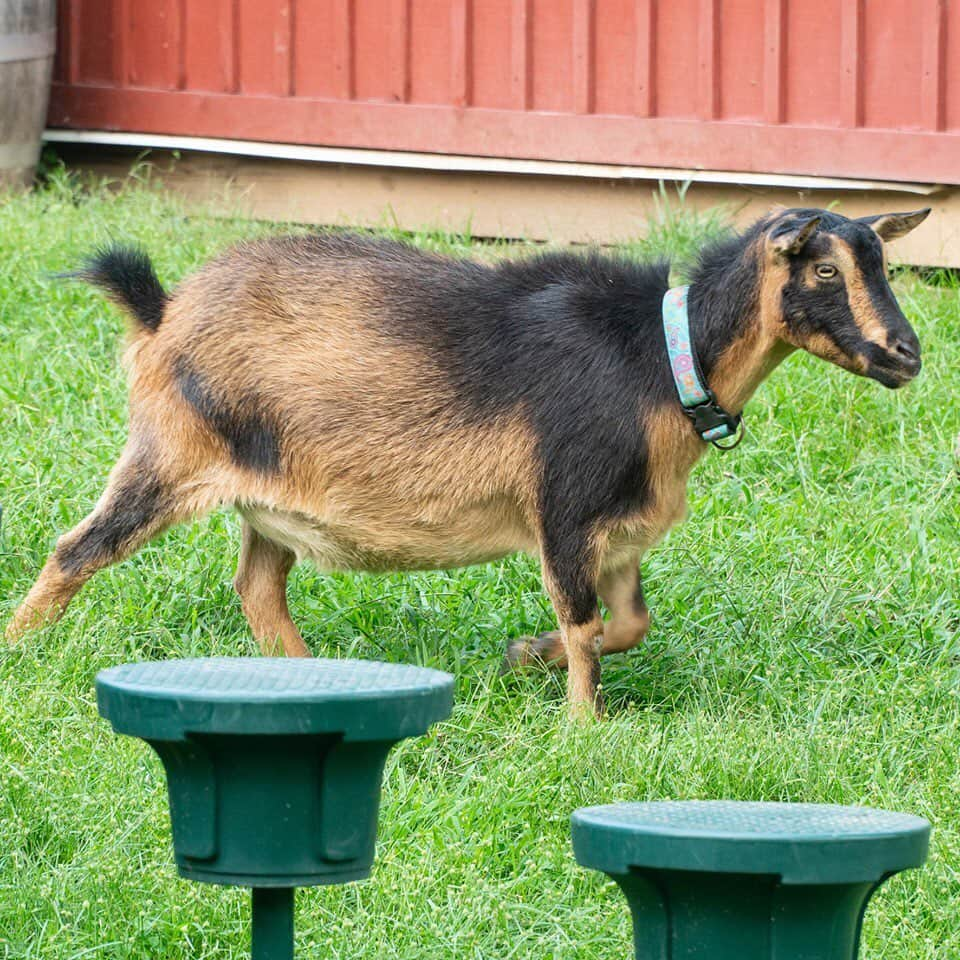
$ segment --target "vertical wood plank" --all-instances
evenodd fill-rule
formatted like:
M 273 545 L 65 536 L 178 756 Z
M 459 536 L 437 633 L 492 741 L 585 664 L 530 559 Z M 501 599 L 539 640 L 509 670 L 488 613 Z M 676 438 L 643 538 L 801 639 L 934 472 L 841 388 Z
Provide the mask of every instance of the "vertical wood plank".
M 235 18 L 235 0 L 207 0 L 202 4 L 192 5 L 185 20 L 185 30 L 183 42 L 184 74 L 184 87 L 193 90 L 204 90 L 223 93 L 236 91 L 236 68 L 234 48 Z
M 594 111 L 594 67 L 595 45 L 595 0 L 575 0 L 573 11 L 573 77 L 574 111 L 579 114 L 588 114 Z
M 116 73 L 115 55 L 118 39 L 126 25 L 118 22 L 115 0 L 73 0 L 68 7 L 68 33 L 59 43 L 67 48 L 70 64 L 70 75 L 69 82 L 111 87 L 119 86 Z M 14 8 L 24 7 L 23 3 L 15 3 Z M 36 5 L 28 3 L 26 9 L 31 9 Z
M 356 91 L 355 47 L 355 30 L 352 0 L 332 0 L 335 22 L 337 27 L 334 60 L 335 71 L 339 81 L 339 90 L 337 95 L 343 99 L 355 99 Z
M 67 41 L 67 33 L 65 29 L 65 21 L 64 0 L 62 0 L 57 6 L 56 14 L 57 44 L 54 60 L 52 76 L 53 83 L 62 83 L 66 81 L 67 73 L 67 63 L 68 51 L 66 47 Z
M 286 81 L 287 95 L 291 97 L 295 96 L 297 91 L 297 84 L 296 80 L 297 72 L 296 53 L 297 17 L 298 13 L 297 0 L 289 0 L 289 8 L 287 28 L 287 76 Z
M 297 0 L 294 8 L 291 29 L 293 41 L 291 60 L 292 77 L 290 85 L 296 97 L 349 99 L 350 70 L 349 65 L 349 12 L 347 4 L 340 4 L 327 0 Z
M 179 28 L 177 70 L 177 88 L 183 90 L 187 88 L 187 45 L 189 10 L 188 5 L 188 0 L 179 0 Z
M 244 92 L 258 94 L 289 95 L 291 72 L 291 35 L 290 30 L 291 0 L 279 0 L 266 4 L 258 0 L 238 0 L 237 11 L 239 21 L 238 54 L 240 67 L 240 89 Z
M 129 77 L 128 51 L 129 47 L 128 27 L 129 13 L 127 0 L 113 0 L 112 16 L 114 25 L 112 51 L 112 67 L 114 84 L 121 87 L 127 84 Z
M 510 41 L 511 99 L 515 109 L 528 110 L 531 103 L 530 51 L 532 22 L 532 10 L 530 0 L 512 0 Z
M 787 82 L 786 65 L 786 0 L 765 0 L 764 15 L 764 42 L 763 65 L 764 87 L 764 118 L 767 123 L 780 124 L 785 120 L 786 86 Z
M 114 43 L 123 42 L 125 62 L 125 85 L 129 85 L 171 90 L 176 89 L 180 80 L 181 66 L 180 40 L 181 36 L 181 0 L 153 0 L 149 3 L 127 2 L 124 7 L 124 18 L 115 32 Z
M 67 63 L 68 67 L 67 71 L 68 81 L 72 84 L 78 83 L 80 79 L 80 49 L 81 11 L 81 0 L 69 0 L 68 38 L 67 47 L 69 52 Z
M 70 82 L 70 17 L 68 8 L 74 0 L 60 0 L 56 9 L 58 38 L 53 77 L 55 82 L 64 83 Z
M 471 101 L 471 74 L 472 34 L 471 0 L 451 0 L 451 83 L 452 105 L 458 107 L 470 106 Z
M 183 43 L 185 36 L 185 21 L 188 14 L 186 0 L 170 0 L 170 18 L 166 41 L 167 47 L 166 82 L 171 89 L 182 89 L 184 85 L 184 50 Z
M 720 0 L 700 0 L 698 14 L 698 63 L 697 94 L 698 114 L 703 119 L 715 119 L 719 113 L 720 98 L 719 53 L 720 44 L 718 8 Z
M 394 100 L 405 103 L 410 100 L 410 0 L 390 0 L 390 37 L 391 95 Z
M 280 17 L 277 27 L 275 52 L 277 57 L 275 90 L 282 95 L 291 96 L 293 92 L 292 84 L 294 67 L 293 56 L 293 21 L 295 14 L 295 0 L 287 0 L 280 8 Z
M 844 126 L 854 128 L 862 126 L 863 117 L 863 0 L 845 0 L 841 5 L 841 119 Z
M 656 113 L 656 0 L 636 0 L 635 8 L 634 111 L 637 117 L 653 117 Z
M 947 0 L 927 0 L 923 7 L 923 19 L 921 95 L 921 114 L 923 125 L 931 131 L 943 131 L 946 127 L 947 61 Z
M 241 55 L 241 39 L 240 0 L 228 0 L 231 6 L 230 22 L 231 32 L 231 71 L 232 83 L 231 92 L 237 93 L 242 89 L 243 75 Z

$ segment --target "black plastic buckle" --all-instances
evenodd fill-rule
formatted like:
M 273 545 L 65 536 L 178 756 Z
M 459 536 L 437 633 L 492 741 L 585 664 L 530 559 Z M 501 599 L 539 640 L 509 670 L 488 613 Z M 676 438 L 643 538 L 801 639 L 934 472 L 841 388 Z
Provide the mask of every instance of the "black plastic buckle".
M 720 406 L 713 395 L 708 393 L 708 399 L 694 407 L 684 407 L 684 411 L 690 419 L 701 438 L 706 439 L 705 434 L 723 425 L 728 431 L 724 437 L 718 437 L 709 441 L 720 449 L 731 449 L 739 443 L 740 435 L 735 443 L 724 447 L 715 442 L 737 434 L 742 424 L 742 416 L 731 414 Z

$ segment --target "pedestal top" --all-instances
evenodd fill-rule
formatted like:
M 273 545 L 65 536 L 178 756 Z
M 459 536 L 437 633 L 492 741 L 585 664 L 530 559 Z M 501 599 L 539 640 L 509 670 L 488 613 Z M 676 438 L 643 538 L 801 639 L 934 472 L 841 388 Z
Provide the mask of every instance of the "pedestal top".
M 924 863 L 931 825 L 921 817 L 860 807 L 792 803 L 717 801 L 666 801 L 617 804 L 578 809 L 572 817 L 574 851 L 580 864 L 613 874 L 625 874 L 636 868 L 778 875 L 784 883 L 839 883 L 877 881 L 888 874 Z
M 395 740 L 424 733 L 431 723 L 450 715 L 454 678 L 440 671 L 405 665 L 356 660 L 216 657 L 126 664 L 101 671 L 95 679 L 99 709 L 118 732 L 155 740 L 181 740 L 189 733 L 248 735 L 279 735 L 341 733 L 348 740 Z

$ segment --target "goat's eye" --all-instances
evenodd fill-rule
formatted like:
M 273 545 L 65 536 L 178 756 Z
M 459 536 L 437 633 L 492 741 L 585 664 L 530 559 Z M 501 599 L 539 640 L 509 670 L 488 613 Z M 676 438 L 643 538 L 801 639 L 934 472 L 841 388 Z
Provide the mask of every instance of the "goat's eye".
M 825 280 L 833 279 L 837 274 L 837 269 L 834 265 L 828 264 L 818 264 L 815 271 L 818 278 Z

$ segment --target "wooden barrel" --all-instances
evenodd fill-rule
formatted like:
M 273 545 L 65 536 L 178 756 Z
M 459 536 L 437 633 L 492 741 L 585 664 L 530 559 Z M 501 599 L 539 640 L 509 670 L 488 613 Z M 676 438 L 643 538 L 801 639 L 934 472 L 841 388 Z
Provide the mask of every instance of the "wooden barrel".
M 32 178 L 39 155 L 42 132 L 45 124 L 56 35 L 55 0 L 0 0 L 0 184 L 27 184 Z

